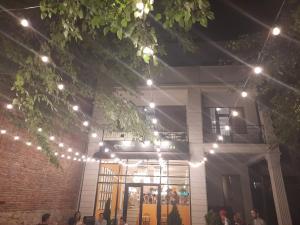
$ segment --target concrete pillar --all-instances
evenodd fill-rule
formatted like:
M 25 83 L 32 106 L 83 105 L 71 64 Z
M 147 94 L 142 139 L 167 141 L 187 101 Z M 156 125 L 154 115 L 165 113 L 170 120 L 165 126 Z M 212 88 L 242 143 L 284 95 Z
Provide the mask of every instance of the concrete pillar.
M 251 209 L 253 209 L 253 204 L 251 192 L 251 186 L 249 177 L 248 166 L 242 165 L 240 167 L 240 177 L 242 194 L 243 198 L 244 214 L 247 224 L 250 224 L 252 220 L 250 213 Z
M 202 114 L 202 101 L 201 92 L 199 88 L 190 88 L 188 91 L 187 116 L 188 131 L 189 137 L 189 145 L 190 155 L 191 161 L 200 161 L 203 157 L 204 153 L 203 144 Z M 192 225 L 206 225 L 204 216 L 207 212 L 207 199 L 206 182 L 205 167 L 206 166 L 202 165 L 196 168 L 190 167 L 190 172 L 191 204 L 191 217 Z
M 99 163 L 95 162 L 88 162 L 90 163 L 86 163 L 83 180 L 80 201 L 79 209 L 82 214 L 82 216 L 93 216 L 94 214 L 95 201 L 96 197 L 97 186 L 99 171 Z M 102 131 L 98 131 L 97 134 L 98 134 L 98 138 L 92 138 L 90 134 L 89 135 L 88 153 L 86 154 L 90 157 L 92 157 L 99 149 L 99 142 L 102 138 Z M 100 109 L 95 109 L 93 113 L 93 119 L 95 120 L 100 124 L 102 123 L 103 119 L 103 115 Z
M 278 225 L 292 225 L 292 222 L 289 207 L 283 178 L 281 169 L 280 158 L 280 152 L 278 146 L 276 149 L 266 154 L 266 158 L 268 166 L 272 188 L 273 195 L 276 211 L 278 223 Z

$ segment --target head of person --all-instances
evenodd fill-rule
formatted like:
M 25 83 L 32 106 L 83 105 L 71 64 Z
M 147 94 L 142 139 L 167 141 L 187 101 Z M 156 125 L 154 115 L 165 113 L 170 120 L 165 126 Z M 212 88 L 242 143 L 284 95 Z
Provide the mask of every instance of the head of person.
M 47 224 L 50 223 L 50 216 L 52 216 L 48 213 L 44 214 L 42 216 L 42 222 L 43 224 Z
M 120 216 L 119 225 L 125 225 L 125 221 L 122 216 L 121 218 Z
M 100 213 L 99 215 L 99 219 L 101 222 L 104 218 L 103 213 Z
M 74 218 L 75 221 L 80 221 L 81 217 L 81 214 L 78 210 L 76 213 L 75 211 Z
M 252 209 L 251 211 L 251 215 L 253 219 L 255 219 L 259 217 L 259 213 L 258 213 L 257 209 Z
M 221 209 L 219 212 L 219 216 L 222 218 L 226 218 L 227 216 L 227 211 L 225 209 Z
M 237 221 L 241 221 L 241 214 L 239 212 L 235 212 L 237 213 L 234 213 L 233 219 L 235 220 L 233 221 L 239 222 Z

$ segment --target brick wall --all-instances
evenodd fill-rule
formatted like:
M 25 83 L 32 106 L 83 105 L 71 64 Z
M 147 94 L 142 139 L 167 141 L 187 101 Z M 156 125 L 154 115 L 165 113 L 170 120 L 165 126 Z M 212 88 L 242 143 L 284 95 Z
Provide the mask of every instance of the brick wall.
M 41 151 L 36 150 L 34 146 L 29 147 L 24 144 L 26 133 L 17 129 L 10 124 L 0 114 L 0 129 L 5 128 L 8 133 L 4 135 L 0 135 L 0 225 L 30 225 L 38 223 L 42 214 L 48 212 L 53 213 L 53 218 L 60 224 L 66 224 L 68 219 L 74 212 L 77 208 L 83 165 L 81 162 L 70 160 L 61 160 L 61 168 L 57 168 L 50 163 Z M 86 136 L 79 134 L 64 134 L 60 139 L 66 143 L 72 143 L 69 145 L 82 151 L 86 148 Z M 14 141 L 10 133 L 18 133 L 22 140 L 18 141 Z

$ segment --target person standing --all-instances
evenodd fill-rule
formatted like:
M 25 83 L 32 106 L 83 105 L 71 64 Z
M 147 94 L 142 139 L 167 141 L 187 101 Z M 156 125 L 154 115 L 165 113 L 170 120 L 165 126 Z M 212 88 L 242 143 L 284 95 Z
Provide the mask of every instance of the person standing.
M 227 216 L 227 211 L 225 209 L 221 209 L 219 212 L 220 220 L 222 225 L 231 225 L 230 221 Z
M 78 211 L 77 211 L 72 218 L 69 219 L 68 225 L 83 225 L 83 223 L 81 219 L 81 213 Z
M 119 222 L 119 224 L 117 225 L 128 225 L 124 219 L 122 218 L 124 217 L 120 217 Z
M 107 221 L 104 219 L 103 214 L 104 213 L 100 213 L 99 218 L 95 223 L 95 225 L 107 225 Z
M 240 213 L 238 212 L 236 212 L 233 217 L 234 225 L 245 225 L 245 223 L 242 218 Z
M 253 219 L 253 225 L 266 225 L 265 221 L 261 218 L 260 217 L 258 211 L 256 209 L 252 209 L 251 211 L 251 215 Z

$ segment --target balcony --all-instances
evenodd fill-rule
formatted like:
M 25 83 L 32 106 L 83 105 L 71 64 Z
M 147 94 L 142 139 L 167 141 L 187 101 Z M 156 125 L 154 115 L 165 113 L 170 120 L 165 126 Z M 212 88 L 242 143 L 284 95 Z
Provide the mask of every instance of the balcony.
M 226 126 L 218 126 L 214 125 L 214 126 L 204 128 L 203 131 L 204 131 L 203 136 L 205 144 L 206 143 L 212 143 L 217 141 L 220 134 L 223 138 L 223 143 L 230 143 L 251 144 L 261 144 L 265 143 L 265 140 L 263 134 L 263 127 L 261 126 L 251 125 L 247 125 L 240 127 L 234 127 L 234 129 L 227 130 Z

